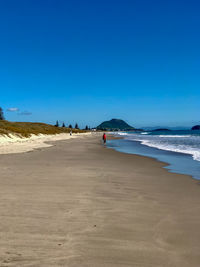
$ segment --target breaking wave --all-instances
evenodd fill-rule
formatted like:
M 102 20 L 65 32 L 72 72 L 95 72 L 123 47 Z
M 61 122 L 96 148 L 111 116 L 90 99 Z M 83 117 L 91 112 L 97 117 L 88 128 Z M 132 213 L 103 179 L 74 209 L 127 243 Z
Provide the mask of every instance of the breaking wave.
M 153 133 L 148 132 L 147 134 L 146 132 L 140 133 L 119 133 L 117 134 L 125 137 L 123 138 L 134 141 L 139 141 L 143 145 L 159 149 L 169 151 L 181 153 L 188 154 L 192 156 L 194 160 L 199 161 L 200 161 L 200 133 L 199 133 L 192 131 L 182 131 L 181 133 L 176 131 L 176 132 L 171 131 L 169 136 L 168 133 L 160 135 Z

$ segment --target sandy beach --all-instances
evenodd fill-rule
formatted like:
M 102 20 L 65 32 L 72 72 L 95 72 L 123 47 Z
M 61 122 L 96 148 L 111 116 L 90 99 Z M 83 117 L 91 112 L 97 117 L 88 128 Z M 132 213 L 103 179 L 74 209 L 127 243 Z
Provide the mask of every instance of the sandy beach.
M 100 135 L 93 134 L 70 140 L 56 141 L 52 147 L 41 148 L 25 153 L 0 155 L 0 266 L 34 266 L 47 267 L 51 266 L 82 267 L 185 267 L 200 267 L 200 192 L 199 181 L 183 175 L 173 174 L 162 168 L 164 164 L 150 158 L 120 153 L 102 146 Z
M 50 147 L 54 144 L 50 143 L 55 141 L 71 139 L 79 137 L 86 135 L 90 135 L 91 133 L 87 132 L 89 133 L 74 133 L 71 135 L 68 133 L 52 134 L 46 135 L 48 134 L 39 134 L 37 135 L 33 134 L 29 137 L 25 137 L 18 135 L 14 134 L 4 135 L 0 135 L 0 154 L 9 154 L 22 153 L 32 151 L 38 148 L 45 148 Z

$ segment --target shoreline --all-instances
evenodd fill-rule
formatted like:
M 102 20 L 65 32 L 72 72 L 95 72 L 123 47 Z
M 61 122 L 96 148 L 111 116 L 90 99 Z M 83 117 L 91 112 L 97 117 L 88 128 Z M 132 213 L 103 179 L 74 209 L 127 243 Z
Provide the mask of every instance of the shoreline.
M 23 137 L 19 137 L 19 136 L 10 134 L 9 136 L 0 136 L 0 155 L 12 154 L 25 153 L 33 151 L 38 149 L 47 148 L 54 146 L 56 142 L 87 136 L 92 134 L 92 132 L 88 132 L 90 133 L 75 133 L 71 136 L 67 133 L 63 133 L 50 135 L 40 134 L 36 135 L 32 134 L 32 136 L 27 138 Z M 196 178 L 189 174 L 181 173 L 177 171 L 172 172 L 174 171 L 172 169 L 168 168 L 166 168 L 171 166 L 171 164 L 158 158 L 152 156 L 141 155 L 136 153 L 126 152 L 120 151 L 113 147 L 114 148 L 105 146 L 108 150 L 109 149 L 116 151 L 118 153 L 128 154 L 131 155 L 152 159 L 158 162 L 159 163 L 163 164 L 162 168 L 166 170 L 169 173 L 173 173 L 181 175 L 185 175 L 189 177 L 191 179 L 196 180 L 200 180 Z M 118 136 L 117 137 L 113 134 L 109 132 L 109 140 L 118 140 L 116 139 L 126 140 L 124 137 Z M 96 136 L 101 136 L 101 133 L 96 132 L 98 133 L 95 133 Z M 172 152 L 175 153 L 180 154 L 182 153 L 176 152 Z M 138 143 L 140 143 L 139 140 Z
M 196 181 L 200 181 L 192 176 L 192 175 L 180 173 L 178 172 L 173 172 L 169 171 L 172 169 L 167 169 L 166 167 L 170 166 L 170 164 L 166 162 L 153 157 L 147 156 L 145 156 L 138 154 L 131 153 L 119 151 L 114 148 L 108 147 L 106 148 L 109 149 L 113 150 L 118 153 L 131 155 L 136 156 L 142 159 L 143 158 L 145 158 L 156 161 L 158 163 L 162 164 L 161 168 L 167 171 L 168 173 L 181 175 L 189 177 L 191 180 L 191 178 Z
M 115 135 L 114 138 L 109 139 L 112 140 L 118 140 L 116 139 L 122 140 L 126 142 L 130 142 L 130 148 L 129 150 L 126 150 L 126 146 L 122 143 L 121 147 L 119 142 L 116 146 L 112 145 L 108 145 L 108 149 L 113 149 L 118 152 L 132 155 L 136 155 L 144 157 L 146 157 L 154 159 L 159 162 L 165 164 L 164 169 L 165 169 L 170 173 L 175 173 L 185 175 L 187 175 L 193 179 L 198 180 L 200 180 L 200 176 L 198 174 L 199 162 L 194 160 L 190 154 L 183 153 L 165 150 L 160 149 L 147 146 L 136 140 L 131 141 L 124 138 L 125 137 L 115 138 Z M 134 152 L 132 149 L 131 151 L 131 147 L 134 147 Z M 187 168 L 183 166 L 188 166 Z
M 200 263 L 200 231 L 199 227 L 200 213 L 200 193 L 199 182 L 185 175 L 170 173 L 163 168 L 164 164 L 152 158 L 123 153 L 104 147 L 101 142 L 101 136 L 95 134 L 85 138 L 76 138 L 69 140 L 57 141 L 55 146 L 40 150 L 35 150 L 31 153 L 8 154 L 0 155 L 0 204 L 0 266 L 41 266 L 46 267 L 53 266 L 86 267 L 93 266 L 98 267 L 133 266 L 152 267 L 197 267 Z

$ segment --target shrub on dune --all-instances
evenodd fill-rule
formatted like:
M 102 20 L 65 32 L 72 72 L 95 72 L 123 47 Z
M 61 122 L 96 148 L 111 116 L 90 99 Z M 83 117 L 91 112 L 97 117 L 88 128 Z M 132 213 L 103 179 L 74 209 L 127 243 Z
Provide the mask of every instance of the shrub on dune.
M 43 123 L 22 122 L 12 122 L 1 120 L 0 121 L 0 135 L 4 135 L 15 134 L 25 137 L 29 137 L 33 134 L 37 135 L 42 134 L 46 134 L 50 135 L 51 134 L 70 133 L 71 129 L 72 128 L 59 127 L 55 127 L 55 126 Z M 76 133 L 81 133 L 85 132 L 85 131 L 78 129 L 74 129 L 73 132 Z

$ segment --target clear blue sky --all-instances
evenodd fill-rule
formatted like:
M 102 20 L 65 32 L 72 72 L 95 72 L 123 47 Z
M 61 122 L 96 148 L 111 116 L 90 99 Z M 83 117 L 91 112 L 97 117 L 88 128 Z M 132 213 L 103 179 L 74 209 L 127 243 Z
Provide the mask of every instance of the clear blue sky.
M 179 1 L 175 0 L 94 0 L 52 0 L 20 0 L 14 1 L 2 0 L 0 4 L 0 85 L 1 91 L 0 106 L 4 107 L 6 119 L 18 121 L 40 121 L 54 124 L 56 120 L 64 121 L 68 124 L 77 122 L 83 127 L 86 123 L 93 127 L 104 120 L 114 118 L 120 118 L 137 127 L 156 125 L 191 125 L 200 121 L 199 105 L 200 97 L 200 18 L 199 14 L 200 4 L 198 0 Z M 5 111 L 10 108 L 18 108 L 20 111 Z

